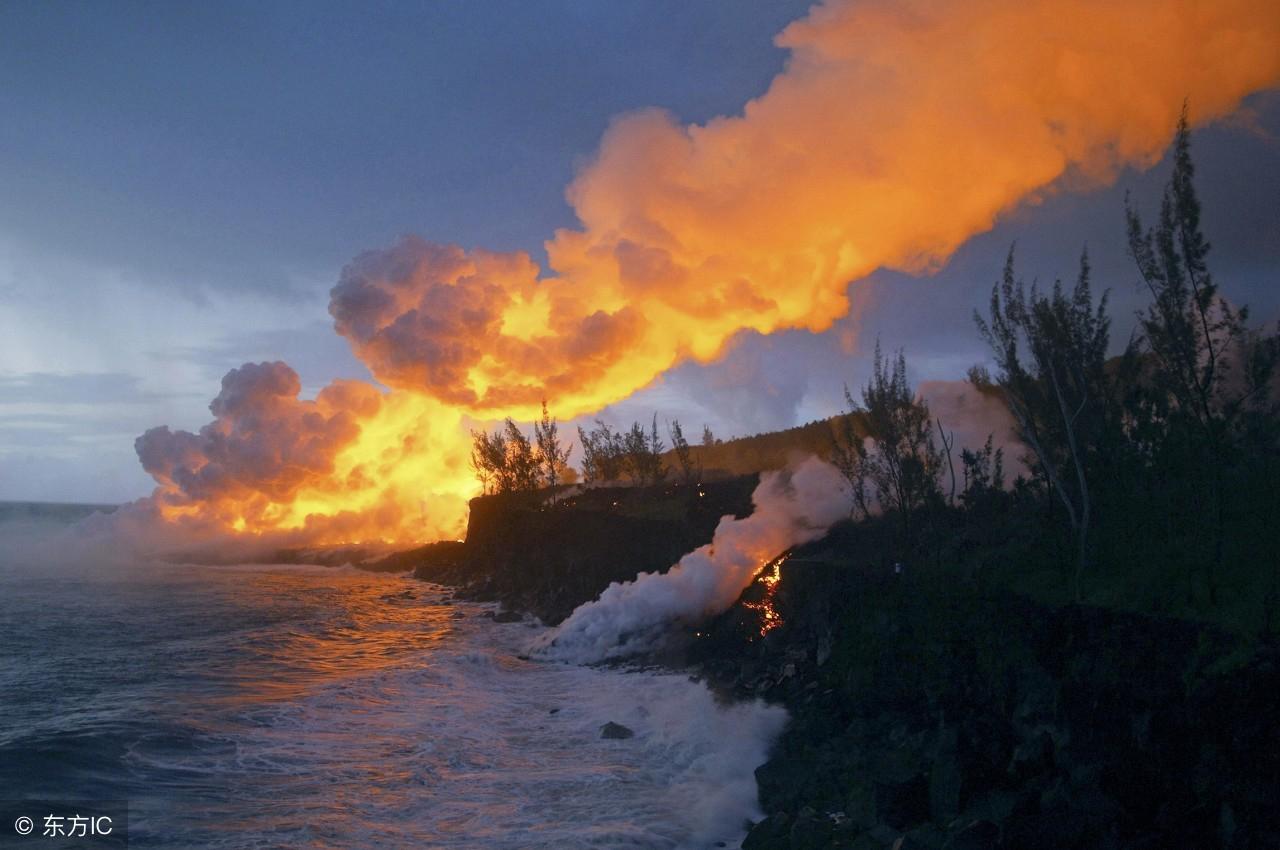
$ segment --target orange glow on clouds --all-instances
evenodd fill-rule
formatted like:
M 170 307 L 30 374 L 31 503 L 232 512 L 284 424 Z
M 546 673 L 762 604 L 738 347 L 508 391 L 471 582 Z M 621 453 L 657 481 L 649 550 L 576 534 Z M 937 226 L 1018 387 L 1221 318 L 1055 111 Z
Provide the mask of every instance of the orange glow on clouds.
M 219 414 L 210 436 L 150 432 L 139 441 L 143 462 L 161 484 L 155 497 L 167 515 L 193 517 L 247 533 L 289 528 L 316 542 L 369 539 L 404 541 L 458 536 L 467 498 L 478 491 L 467 466 L 467 419 L 532 418 L 543 396 L 563 418 L 594 411 L 633 393 L 682 360 L 713 361 L 739 330 L 826 329 L 849 312 L 848 284 L 881 267 L 918 272 L 938 267 L 967 239 L 992 227 L 999 214 L 1058 185 L 1104 185 L 1124 167 L 1154 164 L 1169 141 L 1184 97 L 1196 123 L 1228 115 L 1246 94 L 1280 82 L 1280 7 L 1272 0 L 964 0 L 862 0 L 821 4 L 777 37 L 791 53 L 787 69 L 738 115 L 686 127 L 658 109 L 621 116 L 606 131 L 599 150 L 566 191 L 582 226 L 557 232 L 547 245 L 552 275 L 544 277 L 526 254 L 470 251 L 413 238 L 354 259 L 331 294 L 335 327 L 390 392 L 334 384 L 314 402 L 273 400 L 266 413 Z M 256 434 L 272 448 L 226 438 L 218 430 L 251 425 L 257 415 Z M 298 429 L 299 436 L 277 454 L 278 429 Z
M 467 500 L 479 492 L 469 464 L 469 442 L 460 411 L 433 399 L 409 393 L 385 393 L 360 382 L 335 382 L 311 402 L 297 399 L 301 383 L 284 363 L 246 365 L 223 378 L 223 390 L 210 407 L 217 418 L 197 435 L 154 428 L 137 441 L 144 467 L 160 482 L 152 500 L 163 517 L 194 532 L 220 531 L 264 535 L 279 543 L 413 542 L 424 539 L 459 538 L 465 526 Z

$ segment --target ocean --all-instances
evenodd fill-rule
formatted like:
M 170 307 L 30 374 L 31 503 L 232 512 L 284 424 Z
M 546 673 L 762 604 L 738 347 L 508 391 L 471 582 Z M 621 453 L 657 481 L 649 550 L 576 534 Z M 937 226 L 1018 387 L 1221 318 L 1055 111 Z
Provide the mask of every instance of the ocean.
M 738 846 L 748 819 L 759 818 L 753 772 L 786 722 L 783 710 L 758 703 L 722 704 L 705 686 L 679 674 L 566 665 L 521 657 L 544 629 L 533 623 L 494 623 L 491 606 L 452 600 L 447 590 L 397 575 L 327 567 L 267 565 L 210 566 L 139 562 L 59 544 L 91 508 L 9 505 L 0 510 L 0 800 L 127 800 L 129 846 L 177 848 L 383 847 L 572 848 L 693 848 Z M 33 848 L 57 844 L 14 835 L 11 824 L 0 822 L 0 840 Z M 635 731 L 630 739 L 603 739 L 599 728 L 610 721 Z

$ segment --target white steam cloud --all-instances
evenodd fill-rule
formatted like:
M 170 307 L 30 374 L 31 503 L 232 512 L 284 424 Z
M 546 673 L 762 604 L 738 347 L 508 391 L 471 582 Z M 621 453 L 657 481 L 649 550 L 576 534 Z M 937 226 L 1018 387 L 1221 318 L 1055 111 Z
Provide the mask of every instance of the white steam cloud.
M 729 608 L 767 562 L 791 547 L 821 538 L 834 523 L 850 515 L 851 499 L 845 480 L 834 466 L 811 456 L 788 469 L 765 473 L 752 496 L 755 511 L 743 519 L 723 517 L 711 542 L 686 555 L 666 573 L 641 573 L 633 581 L 611 584 L 595 601 L 579 606 L 567 620 L 540 641 L 539 652 L 547 657 L 578 663 L 588 663 L 639 653 L 656 647 L 669 623 L 708 617 Z

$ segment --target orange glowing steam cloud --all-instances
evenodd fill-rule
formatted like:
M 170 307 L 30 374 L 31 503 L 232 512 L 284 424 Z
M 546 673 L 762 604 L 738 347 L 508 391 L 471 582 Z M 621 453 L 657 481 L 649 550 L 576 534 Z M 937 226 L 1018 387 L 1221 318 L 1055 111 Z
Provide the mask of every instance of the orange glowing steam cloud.
M 1125 165 L 1152 165 L 1168 143 L 1184 98 L 1196 123 L 1227 115 L 1246 94 L 1280 83 L 1280 9 L 1273 0 L 964 0 L 830 0 L 784 30 L 776 41 L 791 52 L 787 69 L 739 115 L 685 127 L 658 109 L 622 116 L 607 130 L 596 157 L 567 189 L 582 228 L 560 231 L 546 244 L 553 274 L 544 278 L 526 254 L 466 251 L 413 238 L 354 259 L 333 291 L 330 309 L 337 328 L 391 394 L 346 389 L 308 403 L 290 397 L 278 406 L 281 428 L 314 416 L 346 419 L 306 433 L 300 462 L 262 485 L 246 465 L 215 460 L 225 442 L 166 432 L 152 439 L 150 463 L 167 514 L 219 515 L 245 530 L 300 528 L 319 541 L 373 536 L 394 541 L 456 533 L 475 485 L 467 480 L 464 416 L 531 418 L 543 396 L 565 417 L 588 412 L 628 396 L 683 359 L 713 360 L 739 330 L 825 329 L 848 312 L 847 284 L 881 267 L 922 272 L 936 267 L 967 239 L 990 228 L 1001 212 L 1068 179 L 1076 185 L 1104 185 Z
M 245 365 L 228 373 L 211 407 L 216 419 L 196 434 L 154 427 L 136 440 L 136 449 L 144 467 L 160 484 L 145 506 L 189 534 L 178 541 L 186 547 L 211 534 L 255 534 L 277 545 L 305 543 L 397 542 L 458 536 L 462 531 L 467 500 L 476 493 L 460 411 L 411 393 L 386 393 L 361 381 L 335 381 L 311 401 L 298 399 L 301 387 L 297 373 L 282 362 Z

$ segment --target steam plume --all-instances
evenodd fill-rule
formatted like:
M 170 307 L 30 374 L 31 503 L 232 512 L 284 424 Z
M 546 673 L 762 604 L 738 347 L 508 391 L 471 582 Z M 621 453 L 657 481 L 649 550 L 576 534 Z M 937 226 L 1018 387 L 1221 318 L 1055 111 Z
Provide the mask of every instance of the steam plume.
M 996 395 L 980 391 L 969 381 L 928 380 L 920 382 L 916 393 L 928 404 L 931 414 L 953 441 L 954 464 L 960 464 L 959 455 L 962 449 L 980 450 L 989 436 L 992 440 L 992 447 L 1004 451 L 1004 467 L 1008 481 L 1027 471 L 1020 459 L 1025 449 L 1014 436 L 1014 419 Z
M 634 581 L 611 584 L 596 600 L 580 606 L 543 642 L 542 651 L 550 657 L 584 663 L 651 650 L 671 622 L 696 620 L 728 609 L 767 562 L 790 547 L 823 537 L 831 524 L 850 515 L 851 501 L 845 481 L 834 467 L 811 456 L 790 470 L 765 473 L 752 496 L 755 509 L 751 515 L 740 520 L 726 515 L 717 527 L 712 542 L 687 554 L 666 573 L 640 573 Z
M 848 312 L 847 284 L 881 267 L 917 272 L 935 268 L 968 238 L 991 227 L 998 214 L 1068 175 L 1077 184 L 1101 184 L 1126 165 L 1150 166 L 1166 146 L 1185 97 L 1199 122 L 1227 114 L 1245 94 L 1280 80 L 1280 14 L 1271 0 L 1129 0 L 979 0 L 967 2 L 832 0 L 784 30 L 776 41 L 792 53 L 786 70 L 739 115 L 683 127 L 662 110 L 637 111 L 612 123 L 596 156 L 566 191 L 583 226 L 558 232 L 546 245 L 554 275 L 541 280 L 525 254 L 497 255 L 408 239 L 386 251 L 366 253 L 347 269 L 330 305 L 338 328 L 381 381 L 487 412 L 532 409 L 545 393 L 569 415 L 590 412 L 630 394 L 682 359 L 713 360 L 738 330 L 825 329 Z
M 342 388 L 308 408 L 287 390 L 254 392 L 265 413 L 215 406 L 216 421 L 198 435 L 151 431 L 138 445 L 168 516 L 207 518 L 233 530 L 298 529 L 317 539 L 420 539 L 457 529 L 475 485 L 467 476 L 463 417 L 532 419 L 543 396 L 565 417 L 595 411 L 636 391 L 679 361 L 715 359 L 739 330 L 825 329 L 849 311 L 848 284 L 880 267 L 918 272 L 933 269 L 1010 207 L 1061 186 L 1104 185 L 1123 167 L 1152 165 L 1168 142 L 1184 97 L 1196 123 L 1227 115 L 1249 93 L 1280 82 L 1280 9 L 1273 0 L 858 0 L 828 0 L 782 31 L 776 42 L 791 52 L 786 69 L 739 114 L 688 127 L 656 109 L 617 118 L 566 193 L 582 226 L 557 232 L 546 245 L 552 273 L 544 278 L 526 254 L 468 251 L 411 237 L 353 260 L 333 290 L 330 308 L 338 330 L 391 394 Z M 279 446 L 275 429 L 302 427 L 298 442 Z
M 329 543 L 459 537 L 464 526 L 466 502 L 475 489 L 459 412 L 434 400 L 407 393 L 385 393 L 361 381 L 334 381 L 313 400 L 299 400 L 300 379 L 285 363 L 247 364 L 228 373 L 210 409 L 216 419 L 196 433 L 154 427 L 137 439 L 135 446 L 143 467 L 159 482 L 147 508 L 186 530 L 187 543 L 217 532 L 250 532 L 272 546 L 311 542 Z

